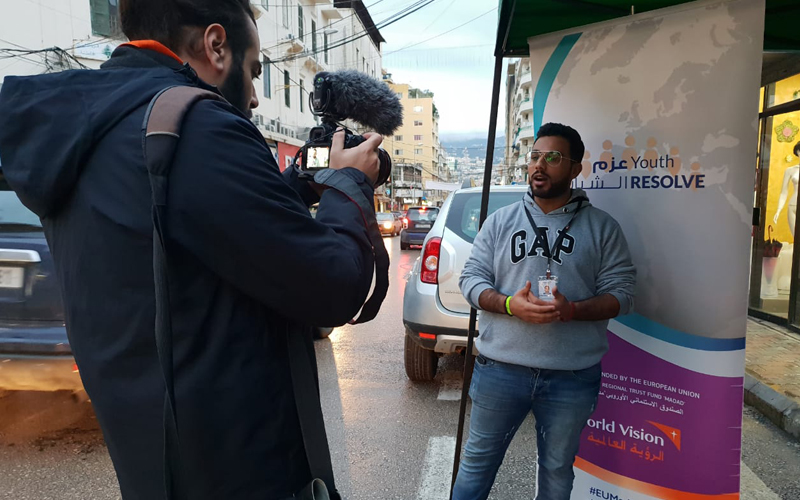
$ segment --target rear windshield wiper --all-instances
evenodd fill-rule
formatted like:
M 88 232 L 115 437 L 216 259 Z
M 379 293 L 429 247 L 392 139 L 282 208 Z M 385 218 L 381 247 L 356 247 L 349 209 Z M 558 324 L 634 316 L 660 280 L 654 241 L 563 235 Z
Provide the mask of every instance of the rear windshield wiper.
M 41 225 L 35 224 L 26 223 L 4 222 L 0 222 L 0 231 L 40 231 L 43 229 Z

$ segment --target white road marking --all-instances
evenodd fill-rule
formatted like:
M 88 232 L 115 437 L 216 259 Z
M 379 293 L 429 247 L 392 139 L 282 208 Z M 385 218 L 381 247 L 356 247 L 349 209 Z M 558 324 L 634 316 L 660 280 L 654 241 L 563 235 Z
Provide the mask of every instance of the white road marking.
M 439 389 L 438 400 L 453 401 L 458 401 L 461 399 L 462 385 L 462 374 L 459 372 L 447 372 Z
M 779 496 L 774 492 L 743 462 L 741 464 L 741 484 L 740 489 L 741 493 L 740 500 L 781 500 Z
M 422 471 L 422 480 L 416 499 L 421 500 L 445 500 L 449 498 L 456 438 L 448 436 L 430 437 Z

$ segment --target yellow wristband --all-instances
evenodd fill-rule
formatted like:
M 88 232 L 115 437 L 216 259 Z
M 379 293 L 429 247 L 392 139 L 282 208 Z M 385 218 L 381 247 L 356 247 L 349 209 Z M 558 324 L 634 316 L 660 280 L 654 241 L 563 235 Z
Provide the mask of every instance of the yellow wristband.
M 512 298 L 512 296 L 507 296 L 507 298 L 505 302 L 505 305 L 506 311 L 509 316 L 513 316 L 513 315 L 510 309 L 510 302 Z

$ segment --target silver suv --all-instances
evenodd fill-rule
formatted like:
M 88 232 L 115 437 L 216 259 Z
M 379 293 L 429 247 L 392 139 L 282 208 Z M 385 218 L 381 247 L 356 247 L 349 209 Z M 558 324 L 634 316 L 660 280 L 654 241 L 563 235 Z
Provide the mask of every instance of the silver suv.
M 403 313 L 403 320 L 405 327 L 405 367 L 407 376 L 413 381 L 429 381 L 435 377 L 439 358 L 442 354 L 462 351 L 466 348 L 470 306 L 462 296 L 459 286 L 459 278 L 471 251 L 478 227 L 482 188 L 468 188 L 455 191 L 444 203 L 437 219 L 424 241 L 422 254 L 416 261 L 405 287 Z M 503 207 L 521 200 L 528 187 L 524 185 L 508 186 L 491 186 L 489 201 L 489 214 Z

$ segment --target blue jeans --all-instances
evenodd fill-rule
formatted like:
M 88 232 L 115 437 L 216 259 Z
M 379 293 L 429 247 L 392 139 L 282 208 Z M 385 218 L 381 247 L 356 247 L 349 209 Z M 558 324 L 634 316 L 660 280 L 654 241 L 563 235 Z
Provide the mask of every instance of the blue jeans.
M 588 419 L 595 410 L 601 379 L 601 364 L 582 370 L 569 371 L 538 369 L 498 362 L 480 355 L 476 360 L 470 391 L 472 402 L 469 435 L 461 461 L 454 488 L 453 500 L 484 500 L 488 497 L 497 473 L 511 440 L 529 413 L 533 412 L 536 424 L 538 456 L 536 500 L 569 500 L 574 478 L 573 463 L 579 448 L 580 435 Z

